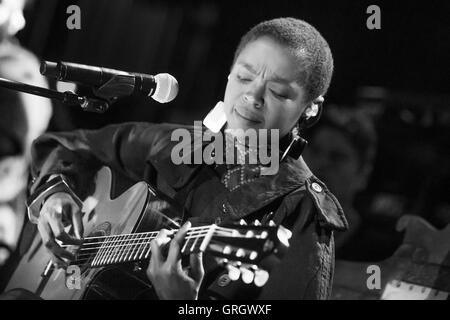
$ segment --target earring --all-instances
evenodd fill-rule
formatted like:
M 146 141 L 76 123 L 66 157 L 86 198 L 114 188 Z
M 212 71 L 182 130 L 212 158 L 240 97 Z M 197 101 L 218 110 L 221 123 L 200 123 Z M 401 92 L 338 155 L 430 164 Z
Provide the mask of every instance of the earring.
M 308 142 L 299 135 L 299 129 L 300 128 L 296 127 L 293 129 L 292 136 L 293 138 L 288 146 L 285 150 L 282 156 L 280 161 L 283 161 L 288 154 L 291 158 L 297 159 L 300 157 L 308 143 Z
M 205 118 L 204 117 L 203 123 L 206 127 L 214 133 L 218 133 L 223 127 L 227 121 L 226 120 L 226 115 L 224 109 L 224 103 L 220 100 L 216 105 L 208 114 Z

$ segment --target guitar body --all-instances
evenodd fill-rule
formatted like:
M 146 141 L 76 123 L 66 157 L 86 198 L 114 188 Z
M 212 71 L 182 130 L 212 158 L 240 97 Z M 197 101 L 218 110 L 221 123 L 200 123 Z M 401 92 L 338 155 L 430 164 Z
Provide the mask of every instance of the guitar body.
M 29 248 L 22 258 L 9 283 L 6 288 L 5 292 L 15 289 L 24 289 L 44 299 L 60 299 L 67 300 L 90 299 L 122 299 L 145 298 L 153 297 L 153 292 L 144 272 L 137 272 L 137 263 L 131 263 L 95 268 L 68 268 L 68 270 L 48 268 L 51 258 L 42 242 L 38 233 Z M 144 182 L 138 182 L 115 199 L 111 199 L 111 194 L 113 179 L 112 172 L 107 168 L 102 168 L 97 174 L 95 182 L 95 191 L 83 201 L 83 211 L 84 236 L 103 236 L 133 233 L 139 231 L 156 231 L 162 228 L 174 228 L 179 227 L 179 211 L 175 206 Z

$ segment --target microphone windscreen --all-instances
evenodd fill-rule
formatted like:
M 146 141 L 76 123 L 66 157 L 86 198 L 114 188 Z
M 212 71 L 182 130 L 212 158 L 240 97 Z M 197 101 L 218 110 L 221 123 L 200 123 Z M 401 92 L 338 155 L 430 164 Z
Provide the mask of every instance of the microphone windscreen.
M 155 79 L 156 83 L 156 87 L 155 91 L 152 96 L 153 99 L 160 103 L 166 103 L 172 101 L 177 96 L 178 92 L 178 81 L 171 75 L 167 73 L 156 74 Z

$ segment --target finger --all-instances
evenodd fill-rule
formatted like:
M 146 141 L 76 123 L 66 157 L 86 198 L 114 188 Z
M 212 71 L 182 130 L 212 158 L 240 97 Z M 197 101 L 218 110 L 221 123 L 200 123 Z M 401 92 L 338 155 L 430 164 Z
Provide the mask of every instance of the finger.
M 161 250 L 161 247 L 171 239 L 168 236 L 169 231 L 165 229 L 161 229 L 163 230 L 160 230 L 156 237 L 152 240 L 150 244 L 151 252 L 150 267 L 154 267 L 158 268 L 163 262 L 163 258 Z
M 201 252 L 197 252 L 199 253 L 194 253 L 190 255 L 190 267 L 189 276 L 197 282 L 201 282 L 204 276 L 203 257 L 203 253 Z
M 83 239 L 84 231 L 82 218 L 82 214 L 80 210 L 78 210 L 78 207 L 74 207 L 73 205 L 72 210 L 72 222 L 74 230 L 75 236 L 80 239 Z
M 177 262 L 180 258 L 180 248 L 184 241 L 186 235 L 192 224 L 188 221 L 180 228 L 171 242 L 167 259 L 167 262 L 172 265 L 175 266 Z
M 38 224 L 38 229 L 42 239 L 44 245 L 49 251 L 55 259 L 59 259 L 64 258 L 71 260 L 75 260 L 75 255 L 68 251 L 61 248 L 56 242 L 53 238 L 50 226 L 46 222 L 42 221 L 41 220 Z
M 74 237 L 69 235 L 64 229 L 64 228 L 63 224 L 61 220 L 62 214 L 58 212 L 54 211 L 46 213 L 45 213 L 47 217 L 47 221 L 51 228 L 51 230 L 53 234 L 56 239 L 61 241 L 65 244 L 82 245 L 83 241 Z
M 150 265 L 150 269 L 158 268 L 161 264 L 163 259 L 161 253 L 160 247 L 157 242 L 156 239 L 155 239 L 151 241 L 150 246 L 151 250 Z

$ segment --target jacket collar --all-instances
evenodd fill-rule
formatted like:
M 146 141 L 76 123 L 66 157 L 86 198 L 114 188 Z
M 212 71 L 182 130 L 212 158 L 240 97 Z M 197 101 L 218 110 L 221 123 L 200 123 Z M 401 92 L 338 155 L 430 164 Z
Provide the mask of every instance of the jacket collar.
M 304 186 L 306 179 L 313 175 L 302 158 L 296 160 L 288 157 L 280 164 L 278 174 L 270 176 L 261 176 L 257 179 L 240 187 L 226 195 L 224 203 L 225 209 L 232 215 L 238 218 L 245 216 L 264 207 L 276 199 Z
M 304 185 L 306 179 L 313 175 L 301 156 L 298 160 L 288 157 L 280 163 L 278 173 L 274 175 L 261 176 L 257 179 L 244 185 L 233 191 L 224 193 L 223 205 L 223 209 L 227 211 L 232 215 L 238 217 L 242 217 L 263 207 L 279 197 L 284 195 Z M 179 142 L 170 142 L 164 149 L 151 157 L 151 161 L 159 173 L 170 186 L 175 190 L 179 190 L 185 186 L 191 181 L 199 170 L 207 165 L 183 164 L 175 165 L 171 159 L 171 154 L 172 148 Z M 191 148 L 192 152 L 187 157 L 191 156 L 197 150 L 204 147 L 210 141 L 203 141 L 202 144 Z M 191 131 L 193 138 L 196 134 L 200 134 L 200 130 L 194 130 L 194 127 L 185 127 Z

